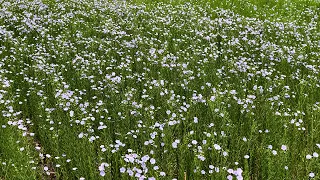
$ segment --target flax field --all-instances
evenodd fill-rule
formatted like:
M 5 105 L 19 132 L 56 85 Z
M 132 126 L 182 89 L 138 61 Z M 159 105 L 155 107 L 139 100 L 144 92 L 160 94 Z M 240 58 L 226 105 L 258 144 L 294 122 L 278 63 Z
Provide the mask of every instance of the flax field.
M 49 180 L 53 179 L 70 180 L 211 180 L 297 180 L 320 179 L 320 75 L 320 1 L 281 0 L 113 0 L 0 0 L 0 180 Z

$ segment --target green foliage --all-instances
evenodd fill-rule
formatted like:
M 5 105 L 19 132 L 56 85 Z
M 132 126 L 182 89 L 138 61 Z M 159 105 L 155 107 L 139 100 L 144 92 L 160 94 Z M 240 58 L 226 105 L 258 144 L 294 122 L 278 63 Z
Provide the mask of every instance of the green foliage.
M 319 121 L 320 117 L 319 75 L 320 67 L 320 5 L 317 1 L 223 0 L 219 1 L 161 0 L 147 1 L 143 0 L 119 1 L 88 0 L 80 1 L 5 1 L 0 1 L 0 164 L 0 179 L 135 179 L 139 176 L 153 177 L 157 179 L 224 179 L 229 176 L 247 179 L 299 179 L 318 178 L 319 169 L 318 156 L 320 145 Z

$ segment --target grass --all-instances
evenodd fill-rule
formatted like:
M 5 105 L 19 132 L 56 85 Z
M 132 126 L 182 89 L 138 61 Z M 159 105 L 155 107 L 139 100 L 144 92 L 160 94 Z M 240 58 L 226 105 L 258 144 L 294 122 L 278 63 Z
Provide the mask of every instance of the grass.
M 5 1 L 0 1 L 0 108 L 2 115 L 0 122 L 0 179 L 177 179 L 319 179 L 319 157 L 320 139 L 319 128 L 320 112 L 319 79 L 320 40 L 319 1 L 254 1 L 250 0 L 196 1 L 93 1 Z

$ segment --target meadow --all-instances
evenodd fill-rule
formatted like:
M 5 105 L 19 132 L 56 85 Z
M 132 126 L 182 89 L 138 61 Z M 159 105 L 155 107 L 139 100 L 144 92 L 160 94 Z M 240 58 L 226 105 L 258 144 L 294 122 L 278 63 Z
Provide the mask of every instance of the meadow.
M 278 0 L 196 0 L 134 0 L 130 1 L 114 0 L 0 0 L 0 180 L 62 179 L 97 180 L 101 179 L 114 180 L 144 179 L 197 180 L 241 179 L 250 180 L 289 180 L 320 179 L 320 56 L 320 1 Z

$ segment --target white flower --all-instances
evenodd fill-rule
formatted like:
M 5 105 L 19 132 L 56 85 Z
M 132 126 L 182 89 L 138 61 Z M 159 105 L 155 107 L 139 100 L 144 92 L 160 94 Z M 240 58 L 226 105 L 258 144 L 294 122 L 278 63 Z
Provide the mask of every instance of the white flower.
M 198 155 L 198 158 L 202 161 L 204 161 L 206 158 L 204 156 Z
M 217 150 L 221 150 L 221 149 L 220 145 L 216 144 L 214 144 L 214 148 Z
M 244 157 L 245 159 L 249 159 L 249 155 L 245 155 Z
M 282 145 L 281 148 L 284 152 L 285 151 L 287 150 L 287 146 L 286 145 Z
M 104 171 L 100 171 L 100 176 L 105 176 L 105 172 Z
M 273 155 L 277 155 L 277 151 L 275 150 L 273 150 L 272 153 Z
M 237 176 L 237 180 L 243 180 L 243 177 L 240 175 L 241 176 Z
M 229 155 L 228 154 L 225 150 L 223 153 L 223 157 L 224 155 L 225 157 Z
M 104 171 L 105 169 L 104 165 L 101 165 L 98 167 L 99 171 Z
M 84 135 L 82 131 L 78 136 L 78 138 L 81 138 L 79 139 L 83 138 Z
M 135 177 L 140 178 L 141 176 L 141 174 L 140 173 L 136 173 L 135 176 Z
M 155 164 L 156 162 L 157 161 L 153 158 L 151 158 L 150 161 L 151 164 Z
M 121 174 L 122 172 L 123 174 L 126 170 L 126 168 L 122 167 L 120 169 Z
M 146 162 L 151 158 L 147 155 L 144 156 L 140 159 L 144 162 Z
M 241 168 L 237 168 L 236 172 L 235 170 L 234 173 L 235 175 L 240 176 L 242 175 L 243 170 Z
M 306 154 L 306 159 L 311 159 L 312 157 L 309 153 L 307 156 Z
M 177 143 L 175 142 L 173 142 L 172 145 L 173 148 L 177 148 Z
M 196 145 L 197 143 L 197 141 L 196 140 L 192 140 L 192 144 Z
M 196 117 L 194 117 L 194 123 L 198 123 L 198 118 Z
M 70 117 L 73 117 L 74 115 L 74 111 L 72 109 L 70 112 Z
M 313 157 L 317 157 L 315 158 L 319 157 L 319 154 L 315 152 L 313 153 Z
M 232 90 L 231 89 L 230 94 L 234 95 L 237 94 L 236 90 Z
M 89 139 L 90 142 L 93 142 L 96 138 L 97 137 L 91 136 Z
M 310 174 L 309 172 L 309 177 L 313 178 L 314 176 L 315 178 L 315 175 L 312 171 Z

